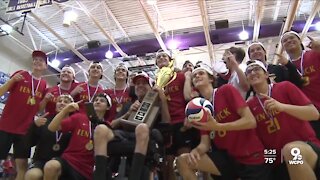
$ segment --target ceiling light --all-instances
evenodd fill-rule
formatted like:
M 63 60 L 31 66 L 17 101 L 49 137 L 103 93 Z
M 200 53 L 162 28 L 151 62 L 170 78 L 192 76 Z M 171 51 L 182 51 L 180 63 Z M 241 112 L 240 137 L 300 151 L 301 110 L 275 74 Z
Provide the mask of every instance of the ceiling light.
M 315 25 L 315 29 L 318 31 L 320 31 L 320 22 L 317 22 Z
M 167 45 L 169 49 L 173 50 L 177 49 L 180 43 L 179 41 L 172 39 L 168 41 Z
M 243 41 L 248 39 L 249 37 L 249 35 L 247 31 L 243 30 L 243 31 L 238 34 L 238 35 L 241 41 L 242 39 Z
M 60 61 L 56 59 L 55 59 L 51 61 L 51 66 L 55 68 L 58 68 L 60 64 Z
M 109 59 L 113 58 L 113 54 L 111 50 L 109 50 L 105 53 L 105 57 L 108 59 Z
M 157 4 L 157 0 L 147 0 L 147 3 L 150 5 L 156 5 Z
M 69 27 L 70 26 L 71 22 L 75 22 L 77 19 L 78 15 L 75 11 L 71 10 L 67 11 L 65 11 L 64 14 L 63 24 L 65 27 Z
M 11 26 L 7 24 L 3 24 L 2 26 L 1 24 L 1 29 L 9 34 L 13 31 L 13 30 L 12 26 Z

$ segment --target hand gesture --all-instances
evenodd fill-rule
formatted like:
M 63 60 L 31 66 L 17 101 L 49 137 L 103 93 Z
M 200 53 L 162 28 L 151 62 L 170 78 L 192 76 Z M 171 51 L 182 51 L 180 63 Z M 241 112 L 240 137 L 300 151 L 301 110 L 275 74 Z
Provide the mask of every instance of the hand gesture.
M 225 51 L 224 55 L 224 59 L 227 64 L 227 66 L 235 68 L 238 67 L 238 64 L 236 60 L 234 55 L 229 51 Z
M 192 126 L 198 129 L 208 131 L 216 130 L 220 130 L 219 125 L 220 125 L 213 117 L 209 112 L 207 115 L 207 121 L 205 122 L 192 122 Z
M 50 112 L 46 112 L 46 113 L 38 117 L 35 121 L 36 122 L 34 122 L 37 127 L 39 127 L 45 125 L 46 121 L 47 123 L 47 118 L 46 117 L 49 113 Z
M 81 101 L 71 103 L 66 106 L 65 108 L 69 113 L 74 112 L 79 110 L 79 104 L 83 102 L 83 100 L 79 100 Z
M 320 51 L 320 42 L 313 39 L 312 37 L 308 36 L 307 37 L 309 38 L 310 42 L 307 46 L 309 48 L 313 50 Z
M 137 111 L 138 111 L 139 108 L 141 103 L 137 100 L 130 106 L 129 112 L 130 110 L 130 112 Z
M 278 62 L 283 65 L 285 65 L 290 61 L 282 55 L 280 54 L 275 53 L 275 54 L 278 58 Z
M 86 90 L 82 87 L 82 86 L 87 83 L 84 82 L 82 83 L 81 83 L 74 88 L 70 94 L 72 95 L 70 96 L 74 96 L 81 93 L 82 92 Z
M 53 99 L 54 97 L 54 95 L 50 92 L 46 94 L 44 98 L 46 101 L 49 101 Z
M 113 120 L 110 124 L 110 125 L 112 128 L 116 128 L 119 127 L 120 123 L 120 120 L 118 119 Z
M 154 92 L 155 91 L 158 92 L 160 100 L 163 101 L 167 101 L 167 99 L 163 89 L 156 85 L 153 87 Z
M 196 166 L 198 162 L 201 158 L 200 154 L 196 148 L 192 150 L 188 155 L 188 163 L 191 165 Z
M 23 80 L 24 78 L 21 74 L 23 73 L 21 72 L 17 73 L 11 78 L 12 81 L 17 82 Z
M 279 102 L 271 97 L 268 96 L 264 94 L 260 94 L 261 97 L 262 95 L 262 97 L 267 99 L 264 102 L 264 106 L 266 110 L 271 111 L 277 111 L 282 112 L 283 110 L 283 104 Z

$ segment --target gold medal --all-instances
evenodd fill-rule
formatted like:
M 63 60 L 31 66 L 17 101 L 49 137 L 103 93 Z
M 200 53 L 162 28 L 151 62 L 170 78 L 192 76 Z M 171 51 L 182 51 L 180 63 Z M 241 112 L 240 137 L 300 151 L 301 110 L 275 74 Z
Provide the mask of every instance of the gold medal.
M 56 143 L 56 144 L 53 145 L 52 149 L 55 151 L 59 151 L 60 149 L 60 145 Z
M 94 148 L 93 143 L 93 142 L 91 139 L 85 146 L 86 149 L 90 151 L 93 150 L 93 146 Z
M 117 104 L 116 111 L 116 112 L 120 112 L 122 109 L 122 104 Z
M 30 103 L 30 105 L 35 105 L 36 103 L 35 97 L 31 97 L 29 101 Z

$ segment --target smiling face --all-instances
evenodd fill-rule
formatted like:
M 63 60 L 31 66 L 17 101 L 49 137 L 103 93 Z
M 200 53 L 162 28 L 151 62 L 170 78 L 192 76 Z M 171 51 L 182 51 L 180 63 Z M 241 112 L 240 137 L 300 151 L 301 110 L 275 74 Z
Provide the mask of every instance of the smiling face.
M 198 89 L 205 87 L 209 85 L 211 86 L 214 82 L 214 80 L 213 76 L 209 76 L 209 74 L 204 70 L 198 70 L 192 73 L 192 81 L 195 88 Z
M 120 67 L 116 68 L 114 76 L 115 78 L 115 80 L 126 80 L 128 77 L 128 72 L 126 68 L 124 67 Z
M 165 53 L 159 53 L 156 58 L 156 64 L 160 70 L 162 67 L 166 67 L 168 66 L 170 61 L 170 57 Z
M 46 70 L 47 69 L 47 65 L 46 60 L 42 57 L 38 56 L 34 56 L 36 57 L 33 57 L 33 62 L 32 66 L 33 70 L 42 71 Z
M 138 98 L 138 99 L 142 99 L 145 95 L 147 92 L 147 91 L 151 89 L 150 85 L 147 79 L 143 77 L 139 77 L 139 78 L 135 80 L 135 93 Z
M 262 46 L 258 44 L 252 44 L 249 49 L 248 54 L 249 52 L 249 56 L 251 60 L 259 60 L 263 62 L 264 64 L 266 60 L 266 53 Z
M 58 97 L 56 104 L 56 112 L 60 112 L 63 108 L 72 102 L 73 102 L 73 100 L 71 96 L 67 95 L 62 95 Z
M 99 63 L 93 63 L 89 68 L 89 77 L 92 78 L 96 78 L 100 79 L 102 78 L 102 74 L 103 72 L 102 68 Z
M 295 35 L 291 33 L 287 33 L 282 37 L 281 42 L 284 48 L 287 52 L 291 52 L 293 51 L 300 50 L 301 46 L 301 40 Z
M 68 68 L 64 68 L 64 70 L 63 68 L 60 74 L 60 81 L 63 82 L 72 82 L 74 80 L 74 76 L 73 72 L 69 69 Z
M 250 85 L 255 86 L 259 85 L 259 84 L 267 82 L 268 77 L 268 73 L 263 70 L 262 67 L 261 67 L 257 65 L 253 65 L 247 68 L 245 73 L 248 81 Z

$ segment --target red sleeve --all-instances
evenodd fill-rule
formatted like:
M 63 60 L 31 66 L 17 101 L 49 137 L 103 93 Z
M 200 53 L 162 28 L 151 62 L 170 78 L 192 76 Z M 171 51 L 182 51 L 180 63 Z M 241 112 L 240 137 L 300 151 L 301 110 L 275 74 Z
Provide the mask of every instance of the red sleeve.
M 285 89 L 285 94 L 287 94 L 289 101 L 290 99 L 290 104 L 295 105 L 303 106 L 306 105 L 312 104 L 312 103 L 308 97 L 298 88 L 295 85 L 288 81 L 286 81 L 275 85 L 283 86 L 282 89 Z
M 15 72 L 10 76 L 10 79 L 15 75 L 18 73 L 23 72 L 22 74 L 25 74 L 23 73 L 27 71 L 19 70 Z M 9 89 L 8 91 L 10 92 L 11 91 L 16 87 L 17 83 L 16 81 Z

